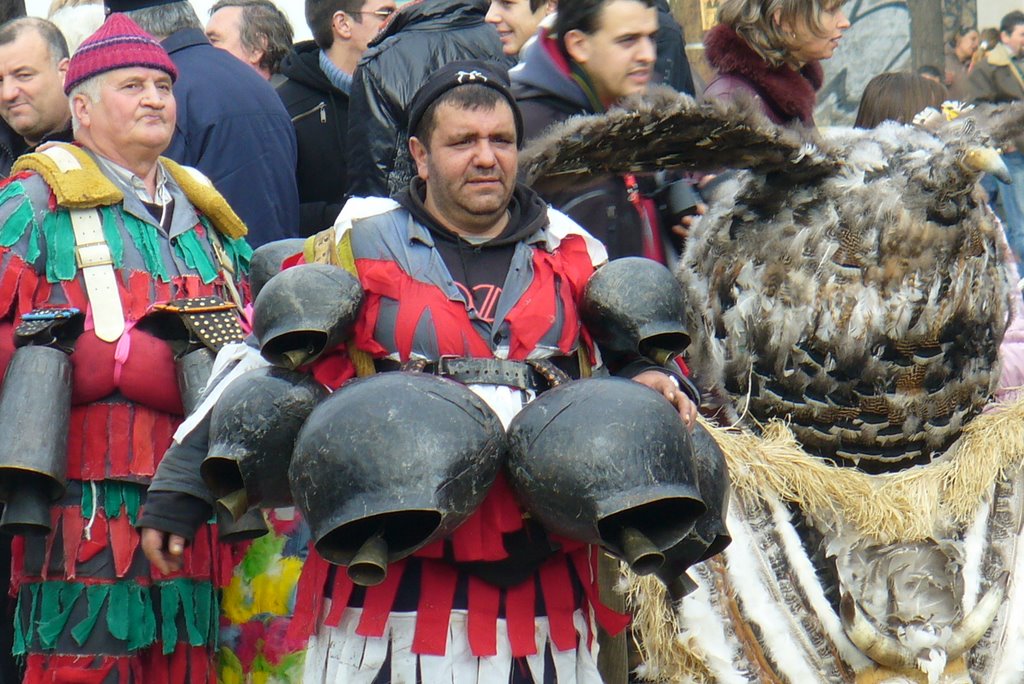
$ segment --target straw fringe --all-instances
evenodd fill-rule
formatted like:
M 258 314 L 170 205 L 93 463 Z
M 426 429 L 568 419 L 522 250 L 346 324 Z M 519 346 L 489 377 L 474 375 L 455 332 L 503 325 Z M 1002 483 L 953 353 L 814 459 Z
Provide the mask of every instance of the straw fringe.
M 704 423 L 726 456 L 734 493 L 750 501 L 775 497 L 797 504 L 806 515 L 826 525 L 840 520 L 881 544 L 916 541 L 928 538 L 948 524 L 967 524 L 996 480 L 1019 468 L 1024 460 L 1024 399 L 979 415 L 965 427 L 962 435 L 945 454 L 929 464 L 886 475 L 869 475 L 854 469 L 837 467 L 804 451 L 787 425 L 777 419 L 766 424 L 760 435 L 733 428 L 727 429 Z
M 713 675 L 697 650 L 697 645 L 686 639 L 678 623 L 678 616 L 662 582 L 651 575 L 638 577 L 623 564 L 623 573 L 627 580 L 626 597 L 628 608 L 632 615 L 632 637 L 643 664 L 637 673 L 641 680 L 659 682 L 691 682 L 702 684 L 714 682 Z
M 996 406 L 969 423 L 956 443 L 942 456 L 931 463 L 888 475 L 869 475 L 850 468 L 839 468 L 804 451 L 785 422 L 775 420 L 765 424 L 760 436 L 743 429 L 718 427 L 701 419 L 725 454 L 735 495 L 751 502 L 775 497 L 798 504 L 805 514 L 828 526 L 840 520 L 882 544 L 916 541 L 929 538 L 952 525 L 969 524 L 979 504 L 989 495 L 996 480 L 1006 477 L 1024 463 L 1024 399 Z M 653 576 L 638 577 L 624 567 L 627 604 L 633 616 L 634 639 L 644 664 L 638 673 L 645 681 L 705 683 L 715 680 L 696 643 L 688 638 L 663 584 Z

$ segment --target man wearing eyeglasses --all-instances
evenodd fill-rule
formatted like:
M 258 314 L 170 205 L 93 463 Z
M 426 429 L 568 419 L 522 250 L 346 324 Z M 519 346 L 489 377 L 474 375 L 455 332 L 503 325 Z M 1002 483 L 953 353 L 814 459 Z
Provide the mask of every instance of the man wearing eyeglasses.
M 347 141 L 349 98 L 355 68 L 367 46 L 396 9 L 395 0 L 307 0 L 305 7 L 306 20 L 314 39 L 298 43 L 282 63 L 282 73 L 287 79 L 276 89 L 292 119 L 298 144 L 298 160 L 296 174 L 300 203 L 300 232 L 305 237 L 332 226 L 346 198 L 347 178 Z

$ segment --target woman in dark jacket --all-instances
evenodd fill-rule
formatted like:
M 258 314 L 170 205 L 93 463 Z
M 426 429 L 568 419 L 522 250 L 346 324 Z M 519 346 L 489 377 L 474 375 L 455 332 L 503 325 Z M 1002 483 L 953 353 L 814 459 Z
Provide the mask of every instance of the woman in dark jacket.
M 841 8 L 846 0 L 723 0 L 718 11 L 719 25 L 709 31 L 705 39 L 706 58 L 718 73 L 705 90 L 704 99 L 730 100 L 745 96 L 754 98 L 768 118 L 779 124 L 799 124 L 814 127 L 813 114 L 817 91 L 823 83 L 823 72 L 819 62 L 831 57 L 849 23 Z

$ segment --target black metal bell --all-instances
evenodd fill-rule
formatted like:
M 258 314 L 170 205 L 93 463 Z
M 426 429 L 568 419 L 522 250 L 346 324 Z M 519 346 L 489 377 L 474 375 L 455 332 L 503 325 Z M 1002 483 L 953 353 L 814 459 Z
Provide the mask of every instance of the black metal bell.
M 306 240 L 305 238 L 288 238 L 263 244 L 255 249 L 250 257 L 248 275 L 252 300 L 256 298 L 265 284 L 282 270 L 282 263 L 285 259 L 303 251 Z
M 510 456 L 508 470 L 521 504 L 549 530 L 571 539 L 601 545 L 630 564 L 637 574 L 650 574 L 663 563 L 662 553 L 686 536 L 706 509 L 697 488 L 690 437 L 674 407 L 656 392 L 634 381 L 616 378 L 597 378 L 577 381 L 549 390 L 524 408 L 509 426 Z
M 243 542 L 258 538 L 270 532 L 261 510 L 257 508 L 246 511 L 238 520 L 234 520 L 229 512 L 222 507 L 216 506 L 217 533 L 219 541 L 230 544 Z
M 51 347 L 27 346 L 16 350 L 8 367 L 0 394 L 0 434 L 5 435 L 0 451 L 0 497 L 6 504 L 0 523 L 0 531 L 20 535 L 45 535 L 51 531 L 50 505 L 62 497 L 66 487 L 67 438 L 69 426 L 72 386 L 72 364 L 66 352 Z
M 261 290 L 254 303 L 253 314 L 253 331 L 258 341 L 262 355 L 273 364 L 293 370 L 314 360 L 322 353 L 337 346 L 348 336 L 357 316 L 363 295 L 362 287 L 356 278 L 342 268 L 321 264 L 303 264 L 285 270 L 272 277 Z
M 237 521 L 253 506 L 272 507 L 292 505 L 292 499 L 288 481 L 288 469 L 296 437 L 301 427 L 316 405 L 328 394 L 327 390 L 310 376 L 276 367 L 265 367 L 249 371 L 236 379 L 224 390 L 211 415 L 208 453 L 200 468 L 204 480 L 222 507 Z
M 684 572 L 694 564 L 702 562 L 722 552 L 731 541 L 726 522 L 730 492 L 730 485 L 727 467 L 724 455 L 709 431 L 698 423 L 691 434 L 694 450 L 694 460 L 700 493 L 708 509 L 697 521 L 692 531 L 679 543 L 664 552 L 666 562 L 655 573 L 665 584 L 673 600 L 679 600 L 695 588 L 695 584 Z
M 613 355 L 633 356 L 637 353 L 659 364 L 665 363 L 681 353 L 689 345 L 690 337 L 684 325 L 686 309 L 685 294 L 681 285 L 668 268 L 653 260 L 637 257 L 627 257 L 610 261 L 592 275 L 586 286 L 581 307 L 581 319 L 603 352 Z
M 352 581 L 369 586 L 384 580 L 387 564 L 405 557 L 433 541 L 449 534 L 478 508 L 498 472 L 506 452 L 506 439 L 500 420 L 481 398 L 461 384 L 429 375 L 403 372 L 391 372 L 349 382 L 323 402 L 310 416 L 297 439 L 289 475 L 296 504 L 311 527 L 317 551 L 331 563 L 347 566 Z

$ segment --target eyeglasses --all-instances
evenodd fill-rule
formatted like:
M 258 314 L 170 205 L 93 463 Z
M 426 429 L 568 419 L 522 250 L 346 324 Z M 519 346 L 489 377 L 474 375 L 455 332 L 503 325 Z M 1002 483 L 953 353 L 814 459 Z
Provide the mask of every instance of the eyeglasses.
M 395 8 L 383 8 L 373 11 L 366 11 L 348 12 L 348 14 L 357 15 L 371 15 L 379 19 L 383 20 L 387 19 L 398 10 Z

